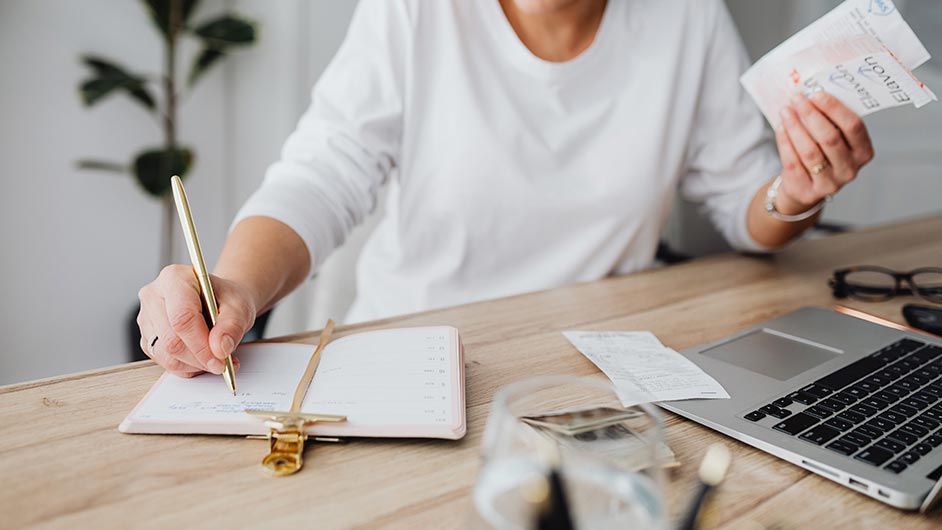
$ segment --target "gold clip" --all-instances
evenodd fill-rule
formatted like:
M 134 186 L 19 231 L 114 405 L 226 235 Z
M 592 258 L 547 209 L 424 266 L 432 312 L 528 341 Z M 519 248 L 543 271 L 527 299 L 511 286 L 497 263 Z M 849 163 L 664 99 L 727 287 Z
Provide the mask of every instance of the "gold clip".
M 345 416 L 318 414 L 262 411 L 258 410 L 245 410 L 249 414 L 265 418 L 265 425 L 271 430 L 267 436 L 248 436 L 252 439 L 268 439 L 270 444 L 270 453 L 263 459 L 262 464 L 273 476 L 285 476 L 290 475 L 300 470 L 303 464 L 302 459 L 305 443 L 310 438 L 305 432 L 306 427 L 320 421 L 325 422 L 339 422 L 347 420 Z M 315 441 L 332 442 L 339 442 L 340 438 L 324 437 L 312 437 Z
M 270 431 L 267 437 L 249 437 L 267 439 L 270 443 L 270 453 L 262 461 L 263 466 L 275 476 L 286 476 L 297 472 L 303 465 L 302 455 L 308 436 L 305 432 L 305 427 L 319 421 L 328 422 L 340 422 L 346 420 L 346 416 L 306 413 L 300 413 L 301 405 L 319 363 L 321 353 L 329 341 L 334 328 L 334 320 L 329 320 L 321 333 L 318 345 L 313 353 L 297 386 L 289 412 L 278 412 L 254 410 L 245 410 L 249 414 L 265 418 L 265 424 L 269 427 Z M 315 437 L 315 441 L 339 442 L 339 438 L 323 437 Z

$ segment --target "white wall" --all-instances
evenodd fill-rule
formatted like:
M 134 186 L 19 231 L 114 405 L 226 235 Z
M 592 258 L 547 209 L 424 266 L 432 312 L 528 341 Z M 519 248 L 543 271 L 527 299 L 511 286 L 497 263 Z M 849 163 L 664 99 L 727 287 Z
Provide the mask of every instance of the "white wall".
M 158 271 L 160 207 L 137 189 L 133 179 L 74 170 L 74 160 L 84 157 L 129 159 L 139 148 L 160 143 L 161 132 L 152 119 L 120 95 L 88 111 L 82 107 L 76 93 L 77 82 L 85 75 L 77 60 L 82 51 L 111 56 L 131 68 L 157 70 L 161 63 L 159 40 L 137 1 L 123 0 L 1 0 L 0 11 L 0 171 L 5 193 L 0 194 L 0 291 L 4 299 L 0 340 L 0 384 L 115 364 L 126 360 L 125 320 L 136 301 L 136 291 Z M 355 0 L 206 0 L 196 19 L 231 7 L 260 22 L 260 42 L 209 74 L 181 110 L 181 138 L 197 147 L 199 159 L 187 185 L 210 267 L 218 255 L 232 214 L 257 185 L 308 102 L 309 90 L 343 37 Z M 879 155 L 871 166 L 828 210 L 828 218 L 862 225 L 939 210 L 942 127 L 942 103 L 919 110 L 894 110 L 868 118 Z M 728 0 L 753 54 L 757 56 L 835 4 L 836 0 Z M 272 334 L 315 328 L 329 315 L 339 317 L 353 286 L 332 280 L 318 287 L 310 285 L 277 308 Z M 327 275 L 349 281 L 350 277 L 335 272 L 350 267 L 350 245 L 325 265 Z M 942 68 L 917 72 L 942 95 Z M 336 291 L 342 296 L 314 296 L 313 292 Z M 942 48 L 930 46 L 930 51 L 942 59 Z M 938 0 L 906 0 L 927 3 Z
M 123 96 L 112 96 L 89 111 L 81 106 L 76 87 L 85 74 L 77 59 L 82 52 L 109 56 L 130 69 L 157 71 L 162 63 L 159 40 L 139 2 L 123 0 L 5 0 L 0 3 L 0 167 L 4 191 L 0 196 L 0 283 L 4 300 L 0 338 L 0 384 L 54 375 L 124 362 L 127 358 L 125 322 L 136 301 L 137 290 L 157 273 L 161 208 L 141 192 L 131 177 L 76 171 L 74 161 L 87 156 L 126 161 L 144 145 L 160 145 L 161 131 L 150 117 Z M 197 147 L 198 162 L 186 183 L 208 262 L 216 260 L 232 215 L 257 184 L 307 104 L 309 89 L 341 41 L 355 0 L 242 0 L 230 2 L 205 0 L 194 21 L 231 7 L 260 23 L 260 42 L 207 75 L 181 108 L 180 139 Z

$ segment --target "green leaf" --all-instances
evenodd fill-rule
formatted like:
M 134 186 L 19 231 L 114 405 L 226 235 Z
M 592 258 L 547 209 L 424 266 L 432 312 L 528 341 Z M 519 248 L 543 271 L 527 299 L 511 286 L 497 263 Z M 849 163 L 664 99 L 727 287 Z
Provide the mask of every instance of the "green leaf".
M 191 86 L 214 64 L 220 59 L 224 57 L 225 53 L 219 49 L 207 47 L 203 49 L 195 59 L 190 71 L 188 78 L 188 84 Z
M 232 47 L 249 45 L 256 40 L 256 32 L 253 23 L 233 15 L 225 15 L 206 22 L 193 29 L 193 33 L 203 41 L 204 47 L 194 61 L 187 82 L 192 86 L 210 67 L 219 62 Z
M 80 86 L 80 94 L 83 102 L 87 107 L 95 104 L 102 98 L 120 86 L 120 83 L 113 80 L 105 79 L 90 79 L 83 82 Z
M 119 173 L 126 173 L 129 168 L 124 164 L 115 162 L 89 159 L 84 159 L 77 162 L 77 168 L 85 170 L 94 170 L 107 171 Z
M 170 188 L 170 177 L 177 174 L 183 179 L 193 162 L 193 153 L 189 148 L 182 147 L 172 150 L 161 148 L 149 149 L 139 154 L 133 162 L 134 174 L 140 185 L 152 196 L 159 198 L 166 194 Z
M 198 0 L 144 0 L 144 4 L 148 11 L 152 20 L 161 32 L 165 39 L 170 39 L 170 25 L 171 3 L 177 3 L 174 7 L 178 10 L 179 16 L 179 24 L 177 30 L 185 25 L 188 19 L 198 4 Z
M 252 44 L 255 40 L 255 27 L 251 21 L 232 15 L 224 15 L 200 25 L 193 30 L 196 35 L 203 39 L 206 46 L 219 49 L 223 49 L 230 46 L 238 46 Z
M 156 106 L 155 100 L 146 87 L 146 80 L 140 77 L 132 75 L 120 67 L 104 59 L 92 56 L 84 56 L 81 61 L 92 70 L 93 77 L 82 82 L 80 86 L 80 92 L 84 103 L 89 106 L 93 105 L 107 95 L 116 90 L 124 90 L 134 99 L 150 110 L 154 110 Z

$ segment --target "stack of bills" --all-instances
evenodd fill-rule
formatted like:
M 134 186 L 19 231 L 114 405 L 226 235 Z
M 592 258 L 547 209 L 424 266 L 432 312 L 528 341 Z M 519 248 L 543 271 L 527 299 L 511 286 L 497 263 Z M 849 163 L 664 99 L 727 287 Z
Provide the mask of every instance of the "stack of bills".
M 549 412 L 541 415 L 520 417 L 521 421 L 529 425 L 557 444 L 564 454 L 570 451 L 578 454 L 595 456 L 628 471 L 640 471 L 651 466 L 672 467 L 679 465 L 672 450 L 662 441 L 657 441 L 652 455 L 650 442 L 630 428 L 628 424 L 631 419 L 644 414 L 637 410 L 622 410 L 604 407 L 575 410 Z

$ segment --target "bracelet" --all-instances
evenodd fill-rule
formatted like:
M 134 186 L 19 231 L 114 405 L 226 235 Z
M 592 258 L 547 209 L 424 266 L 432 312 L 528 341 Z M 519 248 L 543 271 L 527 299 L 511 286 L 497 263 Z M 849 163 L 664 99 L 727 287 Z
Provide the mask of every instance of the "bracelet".
M 774 201 L 777 196 L 782 183 L 782 176 L 777 176 L 766 192 L 766 200 L 764 206 L 765 211 L 775 218 L 785 222 L 796 222 L 808 219 L 823 209 L 826 203 L 832 201 L 832 195 L 828 195 L 820 202 L 807 211 L 792 215 L 785 214 L 778 212 L 775 206 Z

